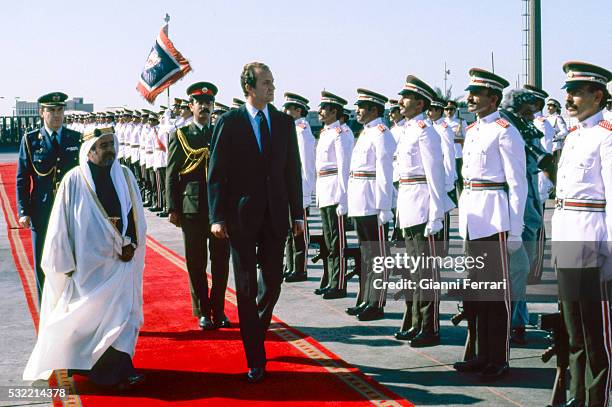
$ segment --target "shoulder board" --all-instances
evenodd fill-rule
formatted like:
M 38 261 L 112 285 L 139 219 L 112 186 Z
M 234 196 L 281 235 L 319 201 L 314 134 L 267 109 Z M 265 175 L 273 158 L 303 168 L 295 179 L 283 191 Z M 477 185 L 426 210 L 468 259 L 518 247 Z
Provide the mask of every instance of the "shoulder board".
M 608 130 L 612 130 L 612 122 L 607 120 L 602 120 L 597 124 L 602 127 Z
M 443 128 L 447 128 L 448 127 L 447 123 L 443 121 L 441 124 L 441 125 Z
M 496 123 L 502 127 L 505 128 L 509 127 L 509 122 L 504 119 L 500 119 L 502 118 L 496 120 Z
M 577 128 L 577 126 L 572 126 L 569 130 L 569 132 L 572 132 L 576 130 Z
M 422 129 L 428 126 L 426 124 L 423 120 L 418 120 L 417 123 L 418 126 Z
M 473 123 L 466 127 L 466 131 L 470 129 L 475 126 L 477 122 L 473 122 Z
M 299 123 L 297 126 L 303 129 L 307 128 L 306 127 L 306 124 L 302 123 Z
M 377 127 L 380 132 L 384 132 L 386 130 L 386 126 L 382 124 L 378 124 L 380 125 L 377 125 Z

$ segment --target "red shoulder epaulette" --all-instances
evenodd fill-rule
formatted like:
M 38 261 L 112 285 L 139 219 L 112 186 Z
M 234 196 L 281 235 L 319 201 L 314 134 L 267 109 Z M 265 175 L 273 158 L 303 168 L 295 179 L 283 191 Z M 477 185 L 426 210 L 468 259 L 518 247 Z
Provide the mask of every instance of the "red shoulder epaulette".
M 302 123 L 299 123 L 297 126 L 303 129 L 307 128 L 306 127 L 306 124 Z
M 336 127 L 338 128 L 335 128 L 336 133 L 339 134 L 342 132 L 342 128 L 340 127 Z
M 475 126 L 477 122 L 476 121 L 466 127 L 466 131 L 470 129 Z
M 597 124 L 602 127 L 608 130 L 612 130 L 612 122 L 606 120 L 602 120 Z
M 447 128 L 448 127 L 447 123 L 443 121 L 441 125 L 442 125 L 443 128 Z
M 502 127 L 505 128 L 509 127 L 509 122 L 504 119 L 500 119 L 502 118 L 496 120 L 496 123 Z
M 577 128 L 577 126 L 572 126 L 569 130 L 569 132 L 572 132 L 576 130 Z
M 540 116 L 536 118 L 538 120 L 542 122 L 546 120 L 546 118 L 542 116 Z
M 384 132 L 386 129 L 386 128 L 383 124 L 379 124 L 378 126 L 377 124 L 377 127 L 380 132 Z
M 426 124 L 423 120 L 418 120 L 417 123 L 418 126 L 422 129 L 428 126 Z

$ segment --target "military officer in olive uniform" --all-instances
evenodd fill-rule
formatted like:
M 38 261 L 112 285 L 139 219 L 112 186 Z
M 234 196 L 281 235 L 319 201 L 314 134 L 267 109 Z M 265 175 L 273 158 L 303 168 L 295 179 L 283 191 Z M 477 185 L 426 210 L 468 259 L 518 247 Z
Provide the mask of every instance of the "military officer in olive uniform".
M 169 139 L 166 191 L 169 221 L 175 225 L 182 228 L 184 240 L 186 262 L 189 275 L 193 313 L 199 320 L 199 325 L 202 329 L 207 330 L 223 327 L 229 327 L 230 323 L 224 313 L 224 301 L 229 269 L 229 244 L 227 239 L 219 239 L 211 235 L 208 220 L 207 171 L 208 167 L 209 147 L 212 131 L 209 123 L 217 88 L 214 84 L 206 82 L 198 82 L 188 87 L 189 107 L 193 114 L 193 121 L 173 131 Z M 210 251 L 212 285 L 209 297 L 206 270 L 208 257 L 207 244 Z
M 38 297 L 40 301 L 44 280 L 44 274 L 41 268 L 40 264 L 47 227 L 55 193 L 64 174 L 78 164 L 81 139 L 81 134 L 73 130 L 63 127 L 64 111 L 68 96 L 60 92 L 53 92 L 40 97 L 38 101 L 43 122 L 42 127 L 28 133 L 22 138 L 20 147 L 16 183 L 18 213 L 20 227 L 31 228 Z

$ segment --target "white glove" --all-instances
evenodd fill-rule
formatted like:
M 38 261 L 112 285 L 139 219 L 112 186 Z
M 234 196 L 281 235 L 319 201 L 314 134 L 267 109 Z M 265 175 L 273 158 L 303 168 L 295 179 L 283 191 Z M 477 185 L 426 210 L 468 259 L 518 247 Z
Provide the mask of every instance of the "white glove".
M 392 211 L 388 210 L 380 210 L 378 214 L 378 221 L 379 225 L 384 225 L 388 223 L 392 220 L 393 216 L 393 215 Z
M 431 221 L 428 221 L 425 227 L 424 236 L 427 237 L 431 235 L 433 235 L 439 232 L 443 227 L 442 221 L 439 219 L 435 219 Z
M 522 238 L 521 236 L 509 234 L 507 238 L 507 249 L 510 254 L 514 253 L 515 252 L 521 248 L 522 244 Z
M 348 213 L 348 209 L 344 204 L 340 203 L 337 205 L 336 212 L 338 216 L 343 216 L 347 214 Z

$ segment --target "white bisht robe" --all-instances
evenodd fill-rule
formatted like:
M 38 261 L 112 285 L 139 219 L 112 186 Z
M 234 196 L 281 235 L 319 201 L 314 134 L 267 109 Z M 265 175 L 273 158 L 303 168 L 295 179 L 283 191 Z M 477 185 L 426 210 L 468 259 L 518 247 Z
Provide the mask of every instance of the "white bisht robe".
M 111 177 L 121 204 L 123 229 L 119 231 L 107 217 L 104 210 L 95 193 L 95 188 L 87 162 L 87 154 L 95 139 L 84 143 L 81 149 L 80 165 L 67 173 L 60 184 L 50 217 L 41 263 L 46 278 L 42 298 L 38 338 L 23 375 L 24 380 L 48 379 L 55 369 L 75 369 L 90 370 L 110 346 L 133 357 L 139 330 L 143 322 L 142 303 L 142 282 L 146 241 L 146 225 L 138 186 L 133 174 L 116 161 L 112 164 Z M 126 236 L 129 209 L 133 209 L 138 244 L 132 261 L 124 262 L 118 258 L 123 246 L 130 243 Z M 74 272 L 70 277 L 65 273 Z

